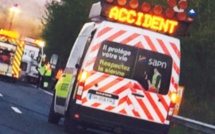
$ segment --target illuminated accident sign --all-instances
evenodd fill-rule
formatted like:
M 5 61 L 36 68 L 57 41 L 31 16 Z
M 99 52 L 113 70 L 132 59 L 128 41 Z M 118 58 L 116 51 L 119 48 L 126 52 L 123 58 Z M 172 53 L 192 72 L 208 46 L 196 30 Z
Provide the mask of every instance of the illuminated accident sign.
M 168 6 L 162 7 L 161 5 L 154 3 L 156 4 L 150 4 L 149 2 L 136 0 L 100 0 L 100 2 L 96 3 L 93 4 L 90 12 L 89 17 L 92 21 L 101 21 L 105 19 L 106 20 L 113 21 L 121 23 L 135 26 L 140 27 L 146 29 L 148 29 L 165 34 L 174 35 L 185 35 L 187 30 L 187 24 L 191 23 L 193 21 L 190 21 L 189 16 L 186 15 L 187 2 L 183 0 L 181 0 L 177 3 L 176 1 L 167 1 Z
M 127 23 L 133 25 L 134 25 L 145 28 L 160 32 L 168 33 L 170 34 L 174 33 L 174 32 L 178 25 L 178 22 L 174 20 L 166 19 L 162 17 L 150 14 L 137 11 L 131 9 L 127 9 L 123 7 L 113 6 L 112 5 L 107 13 L 107 17 L 112 20 L 118 21 L 123 23 Z
M 174 35 L 172 36 L 182 35 L 182 36 L 187 34 L 189 24 L 194 20 L 188 16 L 185 12 L 185 10 L 187 6 L 187 2 L 183 1 L 178 1 L 178 7 L 176 2 L 175 4 L 174 1 L 167 1 L 169 6 L 170 7 L 164 8 L 162 6 L 158 5 L 153 5 L 147 2 L 140 2 L 137 0 L 100 0 L 100 2 L 94 3 L 92 6 L 89 16 L 89 18 L 93 21 L 99 22 L 105 19 L 106 20 L 122 23 L 139 27 L 146 29 L 148 29 L 165 34 Z M 177 10 L 174 8 L 176 7 L 180 8 L 181 9 Z

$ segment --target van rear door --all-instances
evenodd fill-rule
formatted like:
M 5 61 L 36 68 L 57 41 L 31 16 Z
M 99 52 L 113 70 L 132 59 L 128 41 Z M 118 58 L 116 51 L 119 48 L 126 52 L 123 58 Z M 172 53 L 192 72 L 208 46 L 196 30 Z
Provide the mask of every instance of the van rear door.
M 168 124 L 169 122 L 166 118 L 168 114 L 169 107 L 171 102 L 168 94 L 173 91 L 176 91 L 177 87 L 174 83 L 177 83 L 179 78 L 180 52 L 179 40 L 168 36 L 156 33 L 151 31 L 129 26 L 104 21 L 100 25 L 90 46 L 83 64 L 82 69 L 89 73 L 84 85 L 81 100 L 78 101 L 81 105 L 105 111 L 132 117 L 153 122 L 164 124 Z M 154 75 L 156 69 L 158 72 Z M 156 79 L 160 76 L 159 80 Z

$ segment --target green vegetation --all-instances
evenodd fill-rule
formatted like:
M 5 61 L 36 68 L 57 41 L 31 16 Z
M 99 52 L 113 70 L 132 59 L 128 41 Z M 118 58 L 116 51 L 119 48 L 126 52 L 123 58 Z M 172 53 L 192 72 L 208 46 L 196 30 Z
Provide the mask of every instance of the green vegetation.
M 185 86 L 185 92 L 180 111 L 180 115 L 189 118 L 197 120 L 211 124 L 215 124 L 215 96 L 215 50 L 215 12 L 213 12 L 215 8 L 215 3 L 211 0 L 187 0 L 189 3 L 189 9 L 194 8 L 197 12 L 195 17 L 195 21 L 190 25 L 189 29 L 189 33 L 186 37 L 181 37 L 181 48 L 182 52 L 181 57 L 181 66 L 180 85 Z M 53 53 L 59 54 L 63 61 L 65 63 L 69 54 L 73 44 L 81 28 L 85 22 L 89 21 L 88 16 L 91 6 L 93 2 L 97 2 L 97 0 L 62 0 L 62 4 L 54 3 L 48 5 L 47 10 L 47 15 L 45 18 L 46 22 L 44 31 L 43 32 L 43 36 L 47 43 L 45 51 L 49 57 Z M 183 128 L 185 127 L 175 126 L 177 127 L 172 127 L 170 133 L 179 134 L 197 134 L 192 130 Z M 154 3 L 165 4 L 166 0 L 149 0 Z
M 89 19 L 88 21 L 88 16 L 91 6 L 93 2 L 97 2 L 97 0 L 67 0 L 62 0 L 62 2 L 60 3 L 54 2 L 49 5 L 47 5 L 47 16 L 43 17 L 45 18 L 45 27 L 43 31 L 43 37 L 46 41 L 47 45 L 45 48 L 45 52 L 49 58 L 53 53 L 58 54 L 61 58 L 62 61 L 65 65 L 65 61 L 66 62 L 73 44 L 80 30 L 85 22 L 90 21 Z

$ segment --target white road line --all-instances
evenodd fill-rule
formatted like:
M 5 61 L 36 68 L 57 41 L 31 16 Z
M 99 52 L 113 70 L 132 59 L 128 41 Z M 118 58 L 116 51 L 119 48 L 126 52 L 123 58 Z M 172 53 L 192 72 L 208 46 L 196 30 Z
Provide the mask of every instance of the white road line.
M 12 109 L 13 110 L 17 113 L 22 114 L 22 112 L 16 107 L 11 106 L 13 107 L 11 107 Z
M 0 92 L 0 97 L 4 97 L 3 96 Z
M 51 93 L 47 91 L 43 90 L 45 89 L 37 88 L 40 90 L 51 96 L 53 96 L 53 93 Z
M 49 95 L 53 96 L 53 93 L 47 92 L 49 91 L 41 90 L 44 92 L 48 94 Z

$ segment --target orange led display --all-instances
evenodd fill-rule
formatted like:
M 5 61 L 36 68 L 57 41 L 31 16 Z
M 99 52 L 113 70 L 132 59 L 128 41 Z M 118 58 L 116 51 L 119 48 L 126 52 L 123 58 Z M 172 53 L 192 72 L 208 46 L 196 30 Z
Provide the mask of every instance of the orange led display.
M 174 32 L 178 25 L 178 22 L 174 20 L 166 19 L 162 17 L 149 14 L 140 12 L 133 10 L 124 8 L 122 7 L 114 6 L 112 7 L 111 7 L 108 13 L 108 17 L 113 20 L 134 25 L 141 27 L 146 28 L 160 32 L 168 33 L 170 34 L 174 33 Z

